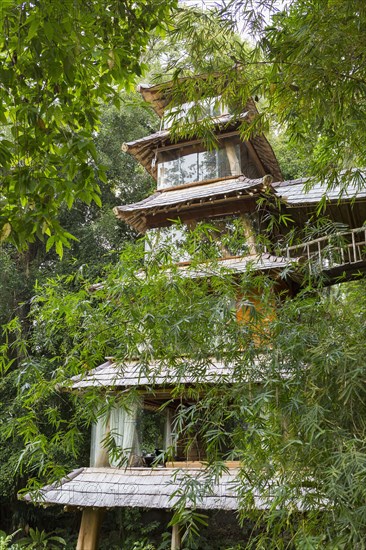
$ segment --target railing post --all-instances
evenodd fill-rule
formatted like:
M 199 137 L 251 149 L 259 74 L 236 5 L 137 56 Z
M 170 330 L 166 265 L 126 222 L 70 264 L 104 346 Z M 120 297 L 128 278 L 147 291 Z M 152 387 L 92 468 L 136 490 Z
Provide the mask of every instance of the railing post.
M 307 244 L 306 247 L 308 262 L 309 272 L 310 277 L 312 273 L 311 265 L 310 248 L 309 244 Z
M 342 264 L 346 263 L 345 262 L 344 247 L 343 243 L 342 242 L 339 247 L 341 255 Z
M 316 260 L 316 254 L 322 268 L 325 269 L 335 265 L 350 264 L 356 263 L 366 257 L 366 230 L 364 226 L 347 231 L 340 232 L 315 239 L 301 244 L 291 246 L 287 245 L 279 251 L 283 254 L 286 254 L 287 259 L 291 259 L 291 252 L 295 257 L 298 253 L 302 256 L 307 256 L 310 274 L 312 273 L 311 262 Z M 355 234 L 365 235 L 363 241 L 361 235 L 359 241 L 356 241 Z M 329 258 L 324 252 L 328 246 L 329 252 Z M 311 246 L 314 246 L 314 253 L 311 252 Z M 351 242 L 348 241 L 351 235 Z
M 353 251 L 354 263 L 358 262 L 357 261 L 357 252 L 355 238 L 354 232 L 353 230 L 351 234 L 352 236 L 352 243 Z

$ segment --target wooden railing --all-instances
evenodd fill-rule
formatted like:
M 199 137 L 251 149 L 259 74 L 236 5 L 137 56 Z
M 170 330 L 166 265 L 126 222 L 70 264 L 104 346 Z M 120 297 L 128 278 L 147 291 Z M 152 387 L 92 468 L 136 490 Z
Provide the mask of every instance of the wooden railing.
M 326 270 L 349 264 L 355 264 L 366 260 L 366 226 L 363 227 L 327 235 L 319 238 L 296 245 L 286 247 L 281 249 L 281 253 L 289 259 L 302 257 L 309 262 L 309 269 L 318 268 L 316 269 Z

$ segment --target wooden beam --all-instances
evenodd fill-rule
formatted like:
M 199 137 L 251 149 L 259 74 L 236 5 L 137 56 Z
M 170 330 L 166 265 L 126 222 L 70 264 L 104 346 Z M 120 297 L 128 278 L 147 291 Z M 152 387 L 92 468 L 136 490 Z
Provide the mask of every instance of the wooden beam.
M 250 218 L 246 215 L 245 214 L 240 218 L 244 229 L 244 233 L 248 247 L 249 247 L 249 253 L 254 255 L 258 253 L 257 247 L 256 244 L 255 232 L 252 224 Z
M 191 145 L 202 145 L 204 151 L 204 143 L 202 139 L 194 139 L 192 140 L 180 141 L 167 145 L 159 147 L 155 150 L 159 153 L 162 152 L 176 149 L 184 147 Z M 238 130 L 228 132 L 220 133 L 215 133 L 215 137 L 216 137 L 219 143 L 223 139 L 235 136 L 240 137 Z
M 110 466 L 109 461 L 109 454 L 107 449 L 101 444 L 101 446 L 97 449 L 94 461 L 94 464 L 91 464 L 91 466 L 96 467 L 108 467 Z M 110 431 L 110 421 L 109 418 L 105 426 L 105 430 L 103 435 L 103 439 L 109 435 Z
M 105 510 L 101 508 L 95 509 L 89 508 L 85 508 L 83 511 L 77 544 L 76 550 L 97 550 L 98 546 L 100 530 Z
M 172 225 L 172 220 L 178 219 L 185 223 L 195 220 L 202 220 L 218 216 L 226 216 L 234 214 L 249 213 L 255 211 L 256 203 L 251 197 L 244 196 L 243 198 L 234 197 L 222 201 L 221 204 L 217 203 L 202 204 L 197 204 L 195 208 L 191 205 L 190 209 L 186 211 L 182 210 L 178 213 L 175 211 L 153 215 L 146 214 L 146 225 L 145 229 L 168 226 Z M 125 221 L 129 224 L 129 219 Z
M 254 163 L 262 176 L 266 175 L 266 172 L 260 159 L 254 147 L 250 141 L 246 141 L 245 143 L 248 149 L 248 151 Z
M 161 189 L 157 188 L 157 191 L 166 193 L 167 192 L 175 191 L 181 189 L 185 189 L 193 187 L 198 188 L 196 187 L 201 187 L 213 183 L 220 182 L 224 180 L 232 180 L 237 179 L 243 174 L 230 175 L 223 177 L 222 176 L 201 181 L 197 181 L 189 183 L 182 184 L 164 188 Z

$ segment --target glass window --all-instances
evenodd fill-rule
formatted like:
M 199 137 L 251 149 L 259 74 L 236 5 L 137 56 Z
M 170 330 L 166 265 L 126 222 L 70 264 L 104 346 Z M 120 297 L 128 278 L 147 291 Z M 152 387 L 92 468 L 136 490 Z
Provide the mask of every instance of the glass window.
M 158 189 L 162 189 L 190 183 L 203 181 L 231 176 L 236 176 L 242 174 L 243 170 L 241 158 L 246 159 L 247 157 L 245 144 L 241 143 L 238 136 L 227 137 L 220 139 L 219 148 L 209 151 L 204 149 L 203 145 L 197 143 L 179 147 L 172 149 L 158 152 Z
M 163 261 L 170 260 L 174 262 L 183 262 L 191 260 L 188 251 L 187 238 L 188 228 L 184 225 L 174 225 L 169 227 L 157 228 L 148 230 L 145 237 L 145 250 L 147 260 L 150 260 L 159 258 Z
M 230 217 L 214 218 L 208 221 L 210 228 L 207 232 L 207 236 L 217 247 L 219 257 L 244 256 L 250 253 L 251 242 L 248 241 L 253 237 L 248 235 L 247 225 L 243 223 L 243 217 Z
M 165 111 L 164 116 L 164 128 L 169 128 L 172 124 L 172 123 L 184 118 L 192 123 L 196 118 L 201 119 L 204 117 L 218 117 L 218 116 L 230 114 L 227 106 L 223 103 L 219 97 L 214 97 L 195 102 L 188 102 Z M 194 109 L 196 105 L 198 109 Z
M 147 232 L 145 240 L 145 247 L 147 259 L 168 259 L 175 262 L 186 262 L 192 260 L 192 253 L 199 253 L 204 257 L 213 257 L 222 258 L 234 256 L 243 256 L 257 253 L 257 245 L 255 239 L 255 235 L 258 231 L 257 227 L 258 221 L 255 213 L 250 215 L 218 217 L 196 222 L 195 227 L 190 229 L 185 225 L 173 225 L 169 227 L 152 229 Z

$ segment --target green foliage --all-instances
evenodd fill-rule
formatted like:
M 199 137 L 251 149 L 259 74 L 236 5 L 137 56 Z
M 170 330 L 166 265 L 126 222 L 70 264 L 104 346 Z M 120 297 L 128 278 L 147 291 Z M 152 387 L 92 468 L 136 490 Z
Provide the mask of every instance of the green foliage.
M 0 530 L 0 550 L 19 550 L 20 546 L 17 544 L 13 544 L 13 539 L 20 531 L 20 530 L 13 533 L 9 535 L 7 535 L 4 531 Z
M 24 248 L 27 243 L 47 239 L 47 248 L 54 246 L 58 255 L 62 257 L 64 247 L 69 245 L 73 236 L 58 223 L 58 211 L 63 204 L 70 209 L 76 200 L 101 205 L 99 181 L 105 181 L 104 169 L 97 165 L 97 155 L 93 137 L 99 127 L 100 109 L 102 101 L 113 101 L 119 106 L 119 91 L 132 85 L 136 75 L 140 76 L 144 68 L 140 58 L 152 33 L 161 33 L 175 1 L 163 2 L 159 0 L 130 2 L 110 1 L 107 7 L 104 1 L 92 0 L 87 2 L 70 0 L 57 4 L 52 0 L 18 2 L 18 0 L 2 3 L 0 14 L 1 37 L 0 50 L 2 59 L 0 96 L 1 102 L 0 122 L 2 126 L 0 149 L 1 178 L 0 217 L 1 240 L 8 239 L 19 248 Z
M 310 173 L 310 160 L 312 156 L 311 146 L 297 147 L 293 144 L 289 143 L 283 132 L 274 134 L 276 133 L 271 132 L 268 139 L 274 150 L 277 159 L 281 168 L 282 175 L 284 180 L 288 180 L 305 177 Z
M 103 275 L 107 265 L 118 261 L 119 253 L 126 240 L 135 239 L 137 235 L 123 223 L 116 220 L 111 208 L 121 202 L 132 202 L 145 196 L 151 185 L 150 180 L 141 170 L 133 159 L 124 155 L 120 149 L 121 142 L 135 139 L 144 135 L 155 122 L 155 117 L 139 104 L 134 93 L 121 96 L 122 105 L 119 109 L 111 105 L 101 107 L 102 125 L 98 134 L 93 137 L 98 156 L 98 161 L 106 166 L 108 185 L 99 182 L 104 206 L 88 205 L 77 199 L 72 208 L 62 207 L 58 213 L 58 219 L 61 225 L 78 238 L 65 252 L 61 262 L 53 249 L 46 252 L 45 245 L 39 241 L 30 244 L 28 250 L 19 253 L 11 243 L 3 244 L 0 251 L 0 325 L 7 324 L 11 333 L 1 333 L 0 373 L 9 375 L 0 379 L 0 408 L 2 419 L 19 415 L 18 402 L 14 396 L 26 389 L 28 372 L 24 362 L 27 358 L 27 350 L 14 344 L 16 340 L 19 344 L 31 328 L 27 317 L 34 292 L 34 284 L 41 285 L 51 276 L 77 274 L 77 285 L 88 279 L 95 282 Z M 0 428 L 1 451 L 0 456 L 0 512 L 4 525 L 9 529 L 18 525 L 17 515 L 29 517 L 31 509 L 23 510 L 16 499 L 19 483 L 20 472 L 17 467 L 22 446 L 19 440 L 13 440 L 12 445 L 5 444 L 4 435 Z M 54 454 L 58 461 L 64 462 L 66 458 L 55 441 Z M 36 454 L 41 443 L 27 446 L 26 455 Z M 87 438 L 83 444 L 79 437 L 78 442 L 80 452 L 87 454 Z M 64 414 L 72 404 L 61 398 L 57 406 L 64 404 Z M 54 403 L 46 407 L 50 416 L 54 408 Z M 71 460 L 66 460 L 71 468 L 79 465 Z M 52 361 L 51 350 L 46 356 Z M 71 431 L 69 441 L 72 446 L 73 440 Z M 38 511 L 38 516 L 42 517 L 42 512 Z M 29 518 L 31 525 L 34 518 Z
M 202 97 L 221 98 L 224 105 L 229 106 L 231 111 L 239 115 L 242 111 L 252 93 L 248 93 L 257 82 L 258 70 L 254 67 L 244 74 L 237 71 L 236 59 L 247 59 L 251 54 L 251 50 L 237 33 L 235 21 L 228 17 L 218 8 L 204 10 L 197 6 L 181 9 L 178 13 L 172 30 L 161 47 L 167 51 L 164 60 L 160 78 L 164 80 L 168 79 L 175 81 L 171 93 L 171 102 L 172 112 L 170 117 L 172 139 L 185 138 L 202 138 L 210 149 L 218 145 L 213 132 L 214 125 L 212 120 L 208 117 L 203 103 L 199 101 Z M 187 111 L 181 111 L 181 104 L 192 102 Z
M 102 550 L 130 550 L 136 546 L 136 550 L 141 548 L 142 549 L 149 546 L 154 550 L 160 537 L 162 527 L 159 521 L 147 519 L 145 517 L 144 511 L 136 508 L 123 508 L 109 511 L 106 515 L 103 522 L 99 545 Z
M 361 0 L 353 2 L 306 0 L 295 0 L 286 4 L 275 0 L 234 0 L 212 10 L 190 9 L 183 11 L 177 19 L 174 31 L 169 35 L 174 43 L 182 44 L 188 55 L 181 55 L 181 48 L 172 52 L 167 66 L 176 83 L 172 95 L 172 105 L 189 101 L 193 102 L 189 116 L 193 123 L 189 125 L 176 122 L 172 128 L 178 135 L 191 136 L 198 132 L 212 147 L 214 140 L 212 125 L 207 119 L 197 127 L 197 120 L 203 117 L 198 100 L 202 97 L 220 97 L 237 115 L 244 111 L 248 97 L 252 97 L 259 105 L 260 115 L 242 123 L 241 128 L 243 139 L 259 132 L 269 132 L 275 126 L 284 132 L 290 147 L 303 158 L 306 169 L 301 175 L 313 176 L 331 186 L 340 183 L 344 189 L 352 181 L 357 186 L 363 187 L 365 183 L 361 168 L 366 165 L 365 151 L 363 145 L 366 121 L 364 95 L 366 80 L 364 57 L 365 47 L 364 27 L 366 22 L 365 3 Z M 242 25 L 253 34 L 252 46 L 243 43 L 234 32 Z M 287 157 L 285 168 L 286 177 L 292 160 Z M 289 172 L 299 176 L 296 164 Z M 180 81 L 179 77 L 190 77 Z
M 17 543 L 20 548 L 24 548 L 37 550 L 46 549 L 52 550 L 56 550 L 62 547 L 65 547 L 66 543 L 63 538 L 44 531 L 40 531 L 37 527 L 34 531 L 34 529 L 30 528 L 28 536 L 21 539 Z
M 364 93 L 366 78 L 364 59 L 364 34 L 362 30 L 366 20 L 365 4 L 361 1 L 352 2 L 330 1 L 323 3 L 310 0 L 301 0 L 293 3 L 289 8 L 273 16 L 271 23 L 265 32 L 261 45 L 270 63 L 265 84 L 265 90 L 269 103 L 269 109 L 275 109 L 281 123 L 287 127 L 294 145 L 309 142 L 315 148 L 311 171 L 328 180 L 329 184 L 336 182 L 341 169 L 347 169 L 347 178 L 351 177 L 349 170 L 355 167 L 363 167 L 365 163 L 364 151 L 360 143 L 365 133 L 365 116 Z M 363 179 L 355 175 L 357 183 L 363 186 Z
M 99 2 L 77 4 L 75 24 L 86 31 L 78 36 L 65 11 L 61 19 L 47 1 L 38 22 L 39 3 L 6 3 L 3 10 L 7 44 L 3 49 L 4 137 L 0 151 L 5 198 L 2 235 L 21 247 L 25 239 L 49 238 L 59 255 L 70 236 L 60 228 L 78 236 L 81 243 L 73 243 L 63 275 L 38 284 L 33 301 L 22 310 L 19 321 L 11 320 L 5 306 L 1 311 L 5 326 L 2 369 L 0 439 L 4 450 L 12 443 L 1 485 L 5 493 L 15 481 L 10 475 L 15 462 L 33 489 L 87 462 L 87 432 L 96 410 L 111 407 L 116 399 L 90 390 L 81 399 L 60 390 L 72 375 L 82 374 L 103 361 L 104 355 L 113 355 L 123 363 L 138 356 L 142 371 L 148 371 L 151 360 L 161 360 L 165 369 L 204 374 L 215 357 L 233 370 L 236 382 L 215 387 L 200 385 L 190 390 L 190 405 L 179 408 L 175 427 L 188 444 L 200 437 L 207 451 L 207 468 L 199 480 L 187 479 L 180 491 L 173 521 L 185 525 L 187 547 L 199 548 L 203 541 L 191 537 L 206 520 L 195 510 L 187 512 L 187 497 L 199 506 L 200 497 L 225 470 L 224 459 L 241 459 L 242 466 L 238 483 L 241 522 L 254 524 L 245 548 L 350 548 L 363 549 L 365 537 L 365 412 L 364 363 L 365 289 L 363 283 L 345 286 L 329 293 L 310 285 L 296 300 L 274 299 L 274 281 L 248 272 L 234 279 L 217 267 L 214 231 L 199 227 L 189 243 L 199 252 L 192 264 L 193 271 L 201 260 L 211 258 L 213 274 L 200 282 L 179 276 L 169 249 L 147 259 L 142 243 L 123 252 L 119 263 L 94 272 L 84 267 L 69 274 L 73 264 L 78 268 L 102 254 L 113 259 L 122 242 L 113 238 L 115 223 L 107 211 L 97 212 L 91 201 L 98 203 L 98 189 L 113 202 L 100 171 L 91 138 L 98 125 L 101 99 L 116 97 L 114 82 L 129 82 L 138 56 L 129 55 L 132 33 L 108 30 L 111 24 L 129 28 L 130 17 L 144 2 L 116 7 L 125 14 L 113 21 Z M 206 79 L 190 79 L 176 88 L 175 99 L 221 95 L 239 113 L 250 95 L 261 100 L 263 115 L 242 128 L 243 137 L 268 128 L 273 116 L 286 131 L 293 150 L 303 149 L 310 159 L 306 171 L 334 183 L 341 169 L 364 165 L 364 32 L 365 9 L 361 2 L 298 0 L 263 24 L 249 9 L 252 2 L 242 0 L 229 5 L 247 16 L 261 39 L 253 51 L 240 43 L 225 10 L 220 13 L 181 12 L 175 37 L 192 55 L 182 57 L 173 77 L 214 70 Z M 106 167 L 112 188 L 129 202 L 132 192 L 141 197 L 150 181 L 108 141 L 107 125 L 96 138 L 100 160 Z M 0 291 L 11 304 L 17 288 L 21 288 L 21 269 L 12 280 L 13 266 L 20 264 L 29 272 L 29 256 L 16 257 L 8 247 L 1 258 L 5 278 Z M 116 132 L 125 127 L 127 140 L 136 137 L 132 128 L 138 119 L 140 136 L 155 120 L 132 115 L 127 108 L 119 114 L 110 106 L 104 114 Z M 139 52 L 145 47 L 147 34 L 158 23 L 154 16 L 142 25 L 147 10 L 136 21 L 140 26 L 136 38 Z M 285 150 L 285 177 L 299 176 L 303 167 Z M 51 25 L 59 17 L 58 26 L 72 25 L 72 31 L 49 37 Z M 77 231 L 66 224 L 71 204 L 79 214 Z M 239 298 L 247 322 L 238 325 L 234 304 Z M 88 292 L 97 272 L 104 283 L 95 294 Z M 150 544 L 148 535 L 130 538 L 130 544 Z M 270 504 L 263 511 L 256 508 L 257 493 Z M 50 255 L 42 266 L 48 274 L 53 267 L 55 258 Z M 183 400 L 186 391 L 178 383 L 173 396 Z M 361 173 L 348 171 L 345 176 L 363 182 Z M 197 134 L 210 135 L 205 123 Z M 146 260 L 143 276 L 135 276 Z M 199 118 L 200 110 L 194 107 L 193 120 Z M 165 15 L 168 4 L 159 4 Z M 185 133 L 198 131 L 194 124 Z M 167 270 L 159 269 L 162 257 Z
M 133 508 L 122 508 L 108 511 L 104 519 L 99 543 L 101 550 L 131 550 L 135 544 L 137 548 L 150 546 L 155 550 L 171 550 L 171 529 L 165 530 L 172 514 L 161 511 L 149 511 Z M 229 550 L 229 546 L 234 546 L 238 540 L 245 541 L 252 526 L 241 529 L 238 524 L 234 515 L 221 510 L 209 513 L 209 527 L 200 526 L 200 536 L 185 540 L 182 546 L 182 550 Z M 241 545 L 236 545 L 232 550 L 241 550 Z M 152 517 L 160 519 L 151 522 Z
M 132 548 L 132 550 L 155 550 L 155 547 L 151 544 L 145 541 L 141 541 L 139 542 L 135 542 Z

